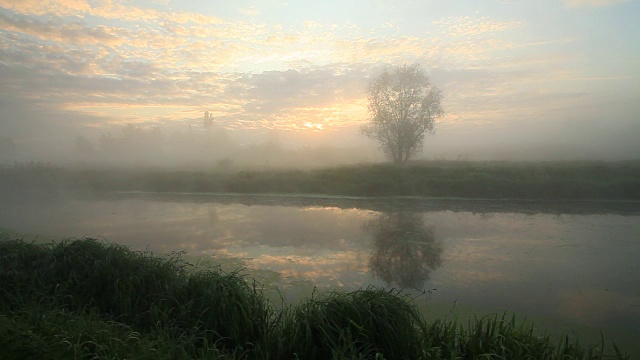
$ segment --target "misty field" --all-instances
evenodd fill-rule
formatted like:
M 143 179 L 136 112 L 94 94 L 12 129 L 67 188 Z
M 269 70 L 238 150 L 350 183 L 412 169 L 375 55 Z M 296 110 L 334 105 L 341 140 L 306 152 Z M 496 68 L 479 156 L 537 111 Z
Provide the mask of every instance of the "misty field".
M 131 251 L 126 247 L 90 239 L 72 240 L 46 244 L 28 243 L 2 234 L 0 241 L 0 347 L 4 359 L 92 359 L 96 358 L 165 359 L 472 359 L 480 358 L 581 359 L 628 358 L 614 344 L 582 345 L 564 335 L 558 342 L 528 324 L 506 314 L 473 319 L 467 323 L 445 320 L 426 322 L 408 296 L 399 291 L 370 288 L 347 293 L 318 293 L 297 305 L 272 305 L 266 298 L 259 284 L 236 271 L 228 273 L 214 267 L 195 266 L 184 260 L 181 252 L 166 256 Z M 613 354 L 604 354 L 604 347 L 611 347 Z
M 18 164 L 0 167 L 0 185 L 6 189 L 105 191 L 198 192 L 256 194 L 264 193 L 285 194 L 307 194 L 374 197 L 387 196 L 414 196 L 492 199 L 589 200 L 640 200 L 640 161 L 606 162 L 477 162 L 450 161 L 446 162 L 416 162 L 404 165 L 382 164 L 357 165 L 304 170 L 294 169 L 223 169 L 213 168 L 207 171 L 143 168 L 64 168 L 40 164 Z

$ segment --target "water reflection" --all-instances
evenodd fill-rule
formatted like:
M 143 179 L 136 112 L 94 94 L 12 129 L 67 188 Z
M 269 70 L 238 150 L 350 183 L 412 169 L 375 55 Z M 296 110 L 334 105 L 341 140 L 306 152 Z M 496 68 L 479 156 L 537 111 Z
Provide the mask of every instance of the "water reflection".
M 440 304 L 470 304 L 479 308 L 547 316 L 568 323 L 616 330 L 616 339 L 632 339 L 635 345 L 640 335 L 640 216 L 637 203 L 624 203 L 631 211 L 612 214 L 600 209 L 590 214 L 595 204 L 575 204 L 567 213 L 560 211 L 570 203 L 525 202 L 521 211 L 507 201 L 405 200 L 329 198 L 325 199 L 267 196 L 222 197 L 195 195 L 185 196 L 152 195 L 99 199 L 61 199 L 56 202 L 25 202 L 0 208 L 0 226 L 26 234 L 46 234 L 56 239 L 87 236 L 104 238 L 133 248 L 163 253 L 184 250 L 195 256 L 241 258 L 246 266 L 277 273 L 283 284 L 301 279 L 321 288 L 341 287 L 350 290 L 368 286 L 438 288 L 430 300 Z
M 372 256 L 369 263 L 369 267 L 373 274 L 387 283 L 403 288 L 408 287 L 421 288 L 430 277 L 430 273 L 441 265 L 442 245 L 435 237 L 434 226 L 427 226 L 419 213 L 400 211 L 382 212 L 378 217 L 367 222 L 363 225 L 363 229 L 372 236 L 373 243 Z

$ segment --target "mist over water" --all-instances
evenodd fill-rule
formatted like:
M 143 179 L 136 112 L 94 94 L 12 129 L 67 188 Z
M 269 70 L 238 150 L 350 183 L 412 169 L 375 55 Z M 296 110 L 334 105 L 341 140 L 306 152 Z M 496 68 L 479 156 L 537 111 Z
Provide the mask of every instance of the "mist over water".
M 323 200 L 301 199 L 293 202 L 285 197 L 233 197 L 185 195 L 163 196 L 149 195 L 64 199 L 48 202 L 25 202 L 0 210 L 0 223 L 23 234 L 39 234 L 43 240 L 77 237 L 96 237 L 130 246 L 134 249 L 166 253 L 184 250 L 196 258 L 237 258 L 250 268 L 276 271 L 283 281 L 290 277 L 309 282 L 324 289 L 336 288 L 352 290 L 373 284 L 390 288 L 415 288 L 430 291 L 430 301 L 438 304 L 468 306 L 500 312 L 507 311 L 556 319 L 572 326 L 603 329 L 627 336 L 640 335 L 640 293 L 637 286 L 640 274 L 636 259 L 640 254 L 640 223 L 637 212 L 616 214 L 547 213 L 514 204 L 504 211 L 482 210 L 482 205 L 461 201 L 455 210 L 434 210 L 428 202 L 407 206 L 399 202 L 371 203 L 361 200 L 333 199 L 334 206 L 321 205 Z

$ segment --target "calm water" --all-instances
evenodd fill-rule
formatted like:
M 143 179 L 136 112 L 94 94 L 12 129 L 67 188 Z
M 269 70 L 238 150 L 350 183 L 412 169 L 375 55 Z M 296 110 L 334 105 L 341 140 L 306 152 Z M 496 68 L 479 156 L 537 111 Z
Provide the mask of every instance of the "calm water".
M 304 279 L 322 287 L 361 288 L 371 284 L 388 287 L 413 287 L 430 291 L 429 301 L 441 304 L 454 304 L 551 318 L 580 327 L 611 329 L 617 334 L 640 338 L 640 216 L 638 211 L 598 210 L 599 205 L 579 204 L 549 204 L 421 200 L 376 200 L 321 198 L 120 194 L 113 197 L 97 199 L 82 198 L 19 202 L 0 208 L 0 226 L 25 234 L 39 234 L 57 238 L 80 237 L 99 237 L 137 249 L 164 252 L 185 250 L 192 255 L 240 257 L 251 268 L 270 269 L 283 275 Z

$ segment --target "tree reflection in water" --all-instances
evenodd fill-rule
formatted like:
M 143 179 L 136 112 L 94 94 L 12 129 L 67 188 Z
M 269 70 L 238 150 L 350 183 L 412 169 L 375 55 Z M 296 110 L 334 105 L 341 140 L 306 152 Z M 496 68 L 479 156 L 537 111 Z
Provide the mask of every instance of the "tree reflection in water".
M 441 264 L 442 244 L 435 240 L 434 227 L 425 225 L 419 213 L 399 211 L 382 212 L 377 218 L 364 224 L 364 230 L 373 236 L 373 252 L 369 265 L 372 273 L 387 283 L 404 288 L 408 287 L 421 288 L 429 278 L 431 271 L 437 269 Z

